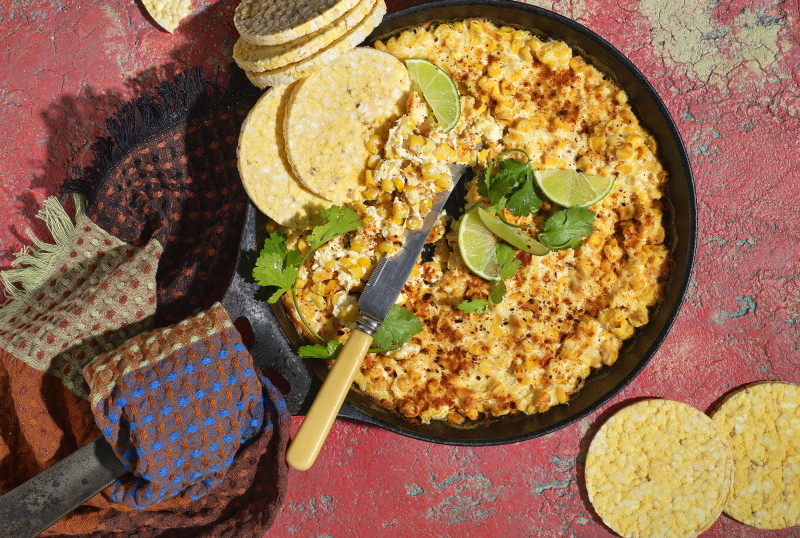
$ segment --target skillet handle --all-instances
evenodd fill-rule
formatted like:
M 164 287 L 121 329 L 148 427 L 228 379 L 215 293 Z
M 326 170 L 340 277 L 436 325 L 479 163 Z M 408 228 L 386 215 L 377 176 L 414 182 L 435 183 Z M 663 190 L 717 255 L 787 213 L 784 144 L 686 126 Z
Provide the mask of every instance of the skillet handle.
M 286 461 L 292 468 L 302 471 L 309 469 L 314 462 L 326 438 L 373 340 L 372 336 L 356 328 L 351 332 L 348 339 L 325 379 L 321 388 L 299 428 L 287 451 Z

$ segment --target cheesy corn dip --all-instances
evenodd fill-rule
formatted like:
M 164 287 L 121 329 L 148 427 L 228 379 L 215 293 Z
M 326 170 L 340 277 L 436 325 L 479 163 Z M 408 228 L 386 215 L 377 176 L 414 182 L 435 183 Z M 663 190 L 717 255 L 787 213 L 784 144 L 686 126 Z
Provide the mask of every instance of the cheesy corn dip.
M 436 244 L 434 260 L 417 264 L 398 301 L 423 321 L 425 329 L 396 351 L 367 356 L 355 382 L 359 389 L 387 408 L 423 422 L 446 419 L 452 423 L 512 413 L 538 413 L 570 400 L 593 370 L 614 364 L 623 341 L 649 320 L 649 309 L 659 302 L 671 265 L 662 222 L 662 198 L 667 177 L 656 155 L 656 140 L 639 124 L 623 91 L 560 41 L 542 41 L 529 32 L 508 27 L 499 28 L 485 20 L 475 19 L 412 29 L 374 46 L 399 58 L 425 58 L 445 70 L 460 88 L 462 111 L 460 121 L 451 132 L 444 134 L 420 94 L 412 91 L 406 99 L 406 111 L 383 138 L 375 135 L 366 142 L 370 155 L 360 198 L 351 204 L 366 225 L 319 248 L 301 269 L 297 287 L 298 302 L 306 319 L 323 338 L 345 341 L 358 316 L 357 298 L 378 259 L 402 249 L 403 231 L 418 229 L 437 192 L 451 188 L 450 163 L 468 164 L 481 173 L 504 149 L 525 149 L 534 169 L 569 169 L 616 178 L 612 191 L 594 207 L 594 230 L 579 249 L 551 252 L 541 258 L 517 251 L 522 269 L 506 283 L 508 291 L 501 303 L 482 314 L 461 312 L 456 306 L 465 300 L 487 297 L 491 284 L 468 271 L 457 249 L 458 222 L 442 215 L 427 240 Z M 516 222 L 534 222 L 526 232 L 536 238 L 548 217 L 560 208 L 546 201 L 539 213 Z M 285 229 L 291 246 L 304 252 L 309 249 L 300 230 Z M 283 300 L 300 333 L 306 331 L 289 296 Z M 467 207 L 481 201 L 473 180 L 466 202 Z

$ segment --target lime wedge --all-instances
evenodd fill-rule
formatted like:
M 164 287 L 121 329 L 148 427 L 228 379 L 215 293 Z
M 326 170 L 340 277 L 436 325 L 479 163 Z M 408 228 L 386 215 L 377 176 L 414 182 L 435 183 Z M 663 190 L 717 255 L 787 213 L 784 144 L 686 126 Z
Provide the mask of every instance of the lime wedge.
M 482 223 L 477 211 L 472 209 L 465 213 L 461 220 L 458 235 L 458 245 L 461 256 L 468 268 L 477 275 L 484 279 L 494 281 L 500 280 L 499 267 L 496 256 L 496 242 L 495 235 Z
M 573 170 L 535 170 L 534 175 L 538 185 L 550 200 L 564 207 L 578 206 L 583 207 L 588 207 L 602 200 L 610 191 L 614 183 L 614 176 L 608 177 L 584 174 Z
M 426 60 L 412 58 L 405 60 L 411 79 L 418 84 L 426 101 L 431 108 L 439 124 L 445 133 L 453 129 L 459 121 L 461 112 L 460 96 L 456 86 L 452 79 L 441 68 Z
M 550 252 L 549 248 L 520 230 L 508 225 L 498 218 L 480 207 L 477 212 L 482 223 L 493 233 L 510 244 L 530 254 L 538 256 L 543 256 Z

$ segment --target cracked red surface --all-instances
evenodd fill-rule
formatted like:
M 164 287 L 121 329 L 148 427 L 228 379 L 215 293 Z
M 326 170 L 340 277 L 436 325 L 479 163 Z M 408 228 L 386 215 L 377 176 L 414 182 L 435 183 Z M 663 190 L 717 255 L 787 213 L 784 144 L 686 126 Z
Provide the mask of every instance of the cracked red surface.
M 697 0 L 668 4 L 653 0 L 632 1 L 566 0 L 538 3 L 590 27 L 626 54 L 654 85 L 676 122 L 687 147 L 696 179 L 699 225 L 696 267 L 684 306 L 668 338 L 643 373 L 604 409 L 550 436 L 518 444 L 489 448 L 459 448 L 427 444 L 349 421 L 337 421 L 315 466 L 305 473 L 291 472 L 289 496 L 269 536 L 523 536 L 600 538 L 613 535 L 592 511 L 583 486 L 583 459 L 593 433 L 610 410 L 635 397 L 658 396 L 680 400 L 705 410 L 730 389 L 757 379 L 780 379 L 800 384 L 800 187 L 800 25 L 797 2 L 704 2 Z M 104 132 L 106 118 L 122 103 L 175 72 L 199 63 L 210 77 L 226 81 L 236 33 L 231 20 L 236 2 L 194 0 L 195 12 L 171 35 L 156 28 L 139 3 L 123 1 L 56 0 L 45 2 L 16 0 L 0 4 L 0 245 L 0 268 L 8 268 L 13 253 L 29 243 L 25 229 L 46 237 L 46 231 L 35 215 L 45 198 L 54 194 L 73 166 L 89 164 L 91 142 Z M 751 529 L 723 515 L 703 537 L 793 537 L 799 530 L 767 531 Z

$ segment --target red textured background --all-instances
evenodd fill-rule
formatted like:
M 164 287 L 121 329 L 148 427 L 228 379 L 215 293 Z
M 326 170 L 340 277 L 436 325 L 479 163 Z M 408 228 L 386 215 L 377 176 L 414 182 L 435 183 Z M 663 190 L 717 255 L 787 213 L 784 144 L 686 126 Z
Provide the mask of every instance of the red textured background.
M 668 339 L 641 375 L 604 409 L 641 395 L 678 399 L 704 410 L 726 391 L 752 380 L 779 379 L 800 383 L 800 210 L 800 19 L 797 0 L 769 1 L 685 0 L 665 4 L 657 0 L 566 0 L 537 2 L 594 30 L 630 57 L 663 97 L 686 142 L 696 177 L 699 229 L 696 268 L 685 304 Z M 46 197 L 54 194 L 72 166 L 89 164 L 91 142 L 104 132 L 104 120 L 122 102 L 142 92 L 169 74 L 197 64 L 204 66 L 206 75 L 226 81 L 236 32 L 231 21 L 237 0 L 194 0 L 195 11 L 172 36 L 154 26 L 139 2 L 120 0 L 3 0 L 0 11 L 0 269 L 9 267 L 14 252 L 30 242 L 24 233 L 27 228 L 47 237 L 35 215 Z M 289 497 L 268 536 L 334 537 L 523 536 L 600 538 L 613 535 L 590 509 L 583 485 L 583 460 L 602 411 L 547 437 L 513 445 L 477 449 L 430 445 L 349 421 L 337 421 L 315 467 L 304 473 L 291 471 Z M 703 536 L 708 538 L 800 536 L 800 528 L 759 532 L 723 516 Z

